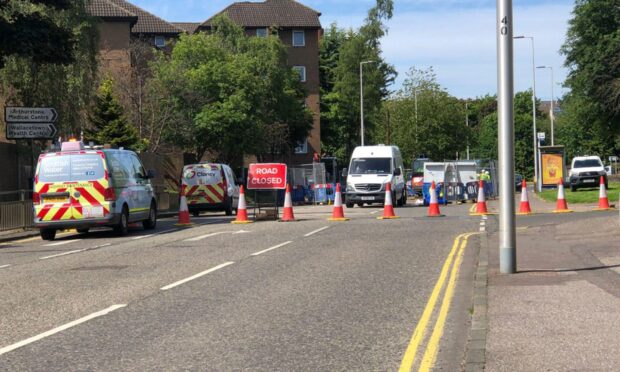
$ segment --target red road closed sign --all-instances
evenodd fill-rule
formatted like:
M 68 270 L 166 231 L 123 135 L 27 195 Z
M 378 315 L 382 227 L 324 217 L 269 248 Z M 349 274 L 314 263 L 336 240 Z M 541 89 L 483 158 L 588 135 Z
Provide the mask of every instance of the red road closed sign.
M 259 163 L 257 164 L 250 164 L 249 168 L 247 186 L 248 189 L 262 189 L 266 190 L 271 189 L 286 189 L 287 172 L 287 168 L 286 164 L 276 163 Z

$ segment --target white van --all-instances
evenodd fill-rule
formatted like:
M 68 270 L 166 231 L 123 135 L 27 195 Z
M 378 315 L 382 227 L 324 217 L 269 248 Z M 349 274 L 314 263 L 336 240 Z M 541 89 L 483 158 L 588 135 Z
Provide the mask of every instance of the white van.
M 402 158 L 399 148 L 394 146 L 377 145 L 379 146 L 359 146 L 354 149 L 347 174 L 346 205 L 350 208 L 356 204 L 361 207 L 365 204 L 384 203 L 386 184 L 391 182 L 392 199 L 396 206 L 406 205 L 407 195 L 404 177 L 404 170 Z
M 201 163 L 203 164 L 194 164 L 185 166 L 183 170 L 183 182 L 186 187 L 185 193 L 187 200 L 189 212 L 198 217 L 202 211 L 223 211 L 229 216 L 233 214 L 233 210 L 237 210 L 239 198 L 239 189 L 237 180 L 235 175 L 231 168 L 225 164 Z

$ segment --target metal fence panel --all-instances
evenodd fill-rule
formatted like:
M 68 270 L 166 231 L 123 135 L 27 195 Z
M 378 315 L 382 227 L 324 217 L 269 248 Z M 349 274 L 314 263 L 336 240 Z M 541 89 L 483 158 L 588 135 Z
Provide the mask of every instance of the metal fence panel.
M 25 201 L 5 202 L 0 204 L 0 231 L 19 229 L 31 227 L 33 226 L 33 215 L 32 200 L 27 200 Z

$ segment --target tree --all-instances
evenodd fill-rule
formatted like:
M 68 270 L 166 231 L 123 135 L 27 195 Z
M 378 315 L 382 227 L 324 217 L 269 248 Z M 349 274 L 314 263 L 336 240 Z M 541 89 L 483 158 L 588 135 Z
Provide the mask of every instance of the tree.
M 122 147 L 140 150 L 141 144 L 135 129 L 126 119 L 123 108 L 114 93 L 113 88 L 113 80 L 107 79 L 101 83 L 98 94 L 95 99 L 95 105 L 90 116 L 90 121 L 92 126 L 85 131 L 85 140 L 94 142 L 98 144 L 109 144 L 115 147 Z
M 179 119 L 167 131 L 166 137 L 199 160 L 207 153 L 216 160 L 238 165 L 242 163 L 244 155 L 256 155 L 261 158 L 271 154 L 285 154 L 293 150 L 296 144 L 306 138 L 312 126 L 311 112 L 304 105 L 305 95 L 297 74 L 287 65 L 286 48 L 275 35 L 262 38 L 245 36 L 243 29 L 224 16 L 219 16 L 214 21 L 213 32 L 181 36 L 169 57 L 161 54 L 153 66 L 155 84 L 170 88 L 171 101 Z
M 69 13 L 74 9 L 84 7 L 84 1 L 57 0 L 53 1 L 33 0 L 28 1 L 2 0 L 0 4 L 0 68 L 4 67 L 5 57 L 14 56 L 29 58 L 36 63 L 67 64 L 75 60 L 73 52 L 76 44 L 72 27 L 66 23 L 62 22 L 62 16 L 58 17 L 54 14 Z
M 12 31 L 6 34 L 0 30 L 0 39 L 5 39 L 3 48 L 25 38 L 31 38 L 24 48 L 13 54 L 9 49 L 0 51 L 4 65 L 0 72 L 0 95 L 10 104 L 15 105 L 55 107 L 60 115 L 58 125 L 61 136 L 78 135 L 86 118 L 86 112 L 91 103 L 92 95 L 96 90 L 95 85 L 98 66 L 96 57 L 98 36 L 96 21 L 87 14 L 82 1 L 30 1 L 4 0 L 0 15 L 0 27 L 9 27 Z M 22 14 L 29 14 L 53 23 L 63 30 L 70 32 L 70 43 L 59 45 L 64 38 L 45 28 L 33 30 L 30 22 L 27 27 L 10 21 Z M 47 30 L 48 34 L 36 40 L 41 30 Z M 7 40 L 9 35 L 14 35 L 15 39 Z M 39 43 L 47 44 L 42 47 Z
M 561 51 L 566 57 L 565 65 L 570 69 L 566 84 L 572 91 L 564 106 L 569 112 L 562 121 L 563 133 L 577 133 L 585 129 L 587 144 L 582 145 L 567 138 L 571 144 L 570 152 L 579 152 L 585 150 L 594 151 L 603 156 L 613 152 L 620 153 L 620 85 L 620 11 L 617 0 L 577 0 L 575 6 L 566 39 Z M 589 108 L 587 113 L 583 108 Z
M 321 61 L 329 63 L 323 66 L 321 86 L 324 90 L 322 94 L 322 146 L 325 152 L 335 156 L 342 162 L 346 162 L 354 147 L 359 144 L 361 111 L 360 110 L 360 62 L 369 61 L 374 62 L 364 66 L 364 121 L 366 133 L 370 134 L 381 113 L 382 100 L 388 96 L 388 86 L 395 80 L 396 73 L 393 67 L 385 62 L 381 55 L 380 39 L 387 31 L 384 23 L 392 17 L 393 7 L 393 0 L 377 0 L 375 7 L 370 9 L 365 22 L 359 30 L 339 30 L 333 24 L 321 46 Z M 372 138 L 368 137 L 368 142 L 372 144 Z

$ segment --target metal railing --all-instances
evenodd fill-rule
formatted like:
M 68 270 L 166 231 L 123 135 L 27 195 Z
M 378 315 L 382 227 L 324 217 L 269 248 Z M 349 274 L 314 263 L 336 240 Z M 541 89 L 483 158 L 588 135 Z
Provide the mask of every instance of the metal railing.
M 0 192 L 0 231 L 12 230 L 29 228 L 33 226 L 33 219 L 34 217 L 31 196 L 32 198 L 32 190 L 16 190 L 18 191 Z

